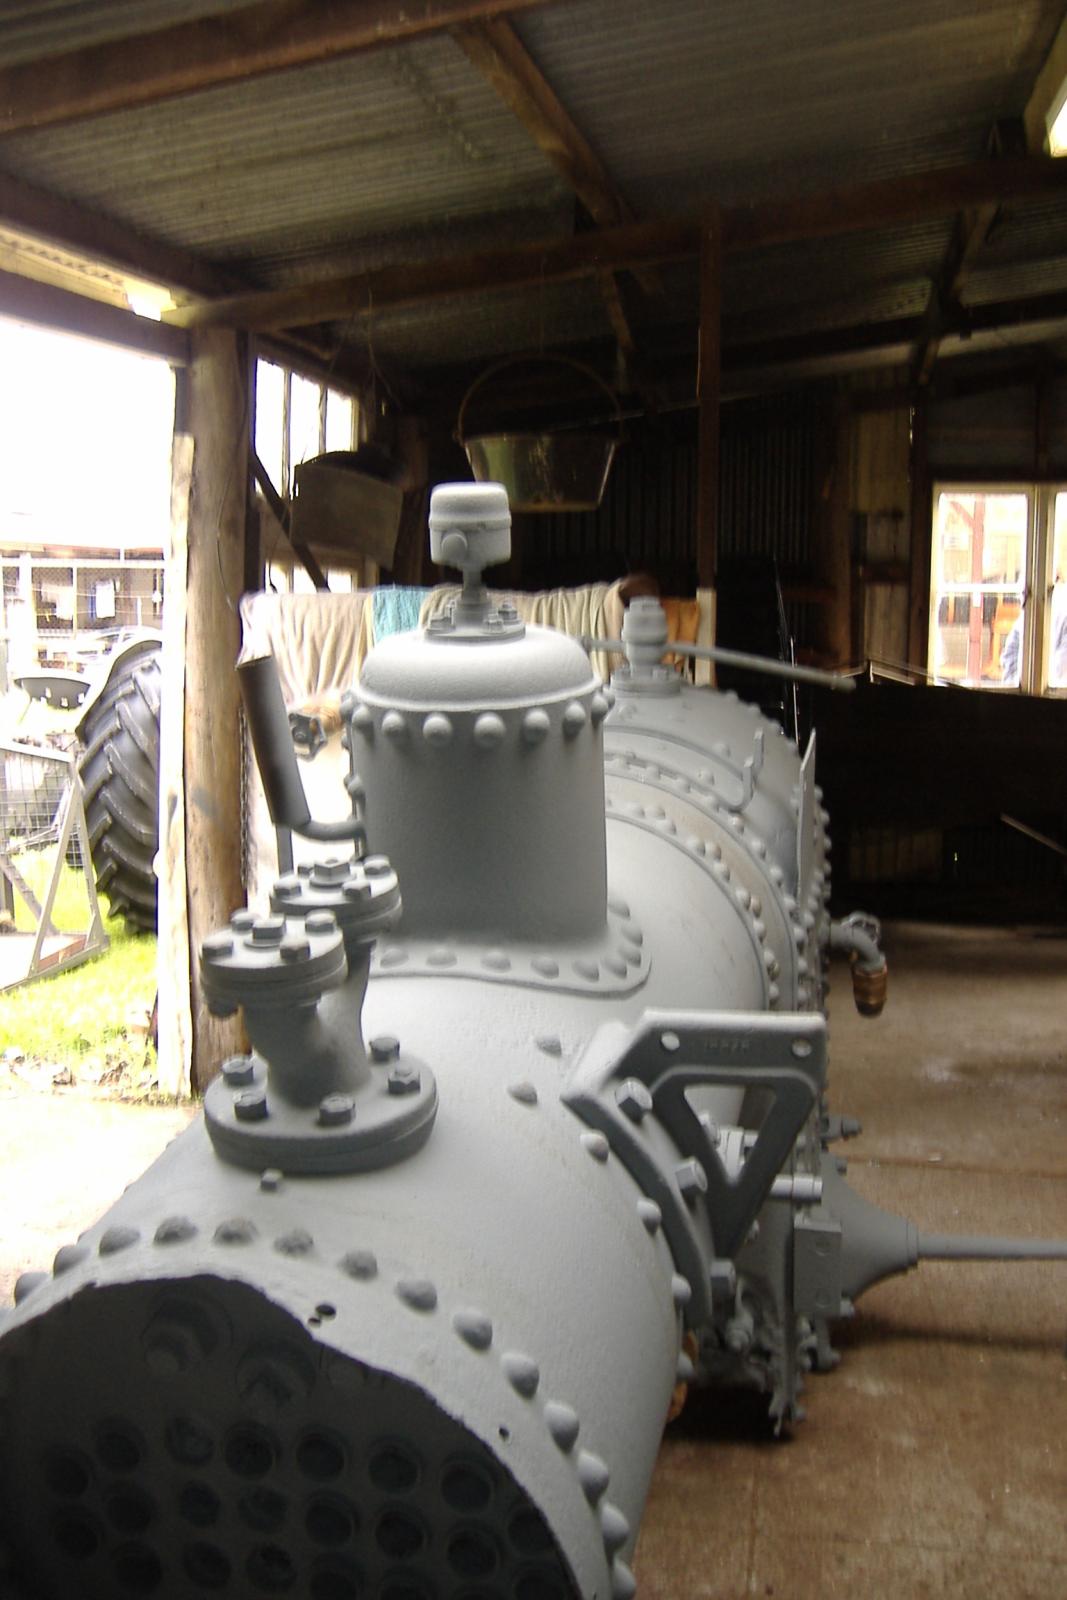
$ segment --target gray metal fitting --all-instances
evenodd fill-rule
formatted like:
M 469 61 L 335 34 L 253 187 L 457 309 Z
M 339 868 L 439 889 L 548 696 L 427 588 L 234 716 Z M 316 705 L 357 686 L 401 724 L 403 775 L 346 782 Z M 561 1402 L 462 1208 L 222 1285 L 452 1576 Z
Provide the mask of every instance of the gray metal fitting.
M 318 1117 L 320 1125 L 328 1127 L 342 1126 L 351 1123 L 355 1115 L 356 1106 L 354 1096 L 344 1093 L 332 1093 L 325 1096 L 320 1103 Z
M 633 1122 L 640 1123 L 653 1108 L 653 1097 L 646 1085 L 637 1078 L 629 1078 L 619 1085 L 615 1093 L 616 1103 L 621 1111 Z
M 675 1166 L 675 1175 L 680 1193 L 687 1202 L 692 1203 L 707 1192 L 708 1185 L 706 1172 L 700 1161 L 695 1158 L 691 1158 Z
M 369 1045 L 372 1060 L 377 1063 L 382 1063 L 394 1061 L 398 1058 L 400 1051 L 400 1044 L 398 1039 L 389 1035 L 380 1035 L 370 1040 Z
M 246 1090 L 237 1095 L 234 1101 L 234 1113 L 237 1120 L 244 1122 L 253 1122 L 265 1120 L 269 1115 L 269 1109 L 265 1091 L 257 1086 Z
M 723 1305 L 732 1303 L 735 1299 L 737 1286 L 737 1272 L 733 1261 L 723 1258 L 716 1258 L 711 1264 L 709 1275 L 713 1304 Z
M 417 1093 L 421 1086 L 421 1078 L 418 1068 L 410 1064 L 398 1062 L 390 1069 L 387 1080 L 387 1086 L 389 1094 L 398 1095 Z

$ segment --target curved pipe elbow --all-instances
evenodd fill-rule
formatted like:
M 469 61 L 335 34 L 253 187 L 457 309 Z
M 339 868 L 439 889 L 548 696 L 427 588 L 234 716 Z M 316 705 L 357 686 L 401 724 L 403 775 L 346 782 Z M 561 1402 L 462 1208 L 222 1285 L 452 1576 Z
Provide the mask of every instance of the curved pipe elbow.
M 877 920 L 862 913 L 854 913 L 847 918 L 832 921 L 830 925 L 830 949 L 849 956 L 851 970 L 854 1002 L 861 1015 L 872 1017 L 879 1015 L 883 1009 L 887 998 L 888 972 L 886 960 L 879 944 L 880 926 Z

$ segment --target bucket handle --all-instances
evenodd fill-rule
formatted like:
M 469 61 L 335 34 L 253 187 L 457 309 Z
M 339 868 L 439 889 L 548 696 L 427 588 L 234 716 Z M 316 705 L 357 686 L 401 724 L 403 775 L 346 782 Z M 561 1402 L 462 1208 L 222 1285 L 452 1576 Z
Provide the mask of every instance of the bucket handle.
M 483 372 L 476 376 L 466 391 L 460 404 L 454 436 L 458 443 L 465 448 L 464 421 L 469 403 L 476 392 L 489 380 L 509 367 L 540 363 L 560 365 L 574 369 L 586 377 L 606 395 L 615 413 L 615 422 L 617 429 L 617 440 L 622 434 L 622 411 L 618 395 L 592 367 L 572 357 L 550 353 L 540 353 L 527 356 L 509 356 L 489 365 Z

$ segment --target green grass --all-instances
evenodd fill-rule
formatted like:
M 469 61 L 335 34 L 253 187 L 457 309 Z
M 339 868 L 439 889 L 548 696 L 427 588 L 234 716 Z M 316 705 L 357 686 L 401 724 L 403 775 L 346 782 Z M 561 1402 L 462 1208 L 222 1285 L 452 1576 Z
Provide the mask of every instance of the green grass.
M 0 1051 L 20 1050 L 27 1058 L 69 1067 L 75 1077 L 91 1056 L 100 1067 L 141 1067 L 150 1048 L 143 1033 L 129 1029 L 133 1018 L 146 1019 L 156 992 L 156 938 L 150 934 L 128 934 L 120 919 L 104 919 L 110 945 L 104 953 L 53 977 L 39 979 L 0 995 Z M 89 925 L 83 874 L 64 866 L 53 920 L 64 931 L 83 930 Z M 40 898 L 45 885 L 36 880 L 43 869 L 23 858 L 18 867 Z M 20 928 L 32 928 L 33 922 L 20 914 L 15 918 Z

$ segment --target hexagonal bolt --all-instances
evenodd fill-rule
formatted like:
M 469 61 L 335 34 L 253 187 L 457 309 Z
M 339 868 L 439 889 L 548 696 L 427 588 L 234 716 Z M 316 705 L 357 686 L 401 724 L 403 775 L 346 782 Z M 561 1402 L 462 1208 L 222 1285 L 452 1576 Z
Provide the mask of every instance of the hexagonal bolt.
M 234 1113 L 237 1120 L 244 1122 L 252 1122 L 264 1120 L 270 1115 L 266 1094 L 262 1088 L 255 1087 L 243 1091 L 234 1099 Z
M 321 1101 L 318 1110 L 318 1122 L 322 1127 L 337 1127 L 350 1124 L 355 1116 L 355 1098 L 351 1095 L 340 1091 L 326 1095 Z
M 316 862 L 313 867 L 311 878 L 311 882 L 316 885 L 330 885 L 344 882 L 351 875 L 352 865 L 351 860 L 333 857 L 326 860 Z
M 730 1259 L 720 1258 L 712 1261 L 709 1274 L 709 1279 L 713 1303 L 721 1305 L 733 1302 L 736 1296 L 737 1282 L 737 1275 L 734 1263 Z
M 285 918 L 280 916 L 272 916 L 258 919 L 251 930 L 253 944 L 259 946 L 279 946 L 285 934 Z
M 222 1064 L 221 1070 L 223 1078 L 228 1087 L 236 1089 L 251 1085 L 254 1080 L 253 1062 L 251 1056 L 245 1055 L 235 1055 L 226 1059 Z
M 629 1078 L 619 1085 L 615 1094 L 616 1103 L 621 1111 L 633 1122 L 640 1123 L 653 1108 L 653 1099 L 648 1087 L 637 1078 Z
M 683 1198 L 690 1203 L 695 1202 L 701 1195 L 706 1194 L 708 1185 L 705 1169 L 699 1160 L 692 1158 L 677 1165 L 675 1169 L 675 1175 L 679 1190 Z
M 367 857 L 362 861 L 363 868 L 368 877 L 374 878 L 387 876 L 392 873 L 392 867 L 388 857 L 381 855 Z
M 326 910 L 320 910 L 312 913 L 305 920 L 306 931 L 310 934 L 330 934 L 336 931 L 337 924 L 333 912 Z
M 357 901 L 369 899 L 373 893 L 371 883 L 363 876 L 351 876 L 342 886 L 343 897 L 348 901 Z
M 296 964 L 309 960 L 311 955 L 311 948 L 307 939 L 297 933 L 283 939 L 279 948 L 282 960 L 288 963 Z
M 372 1060 L 377 1063 L 384 1063 L 397 1060 L 400 1052 L 400 1044 L 398 1039 L 389 1035 L 380 1035 L 370 1040 L 369 1046 Z
M 255 913 L 246 908 L 242 908 L 232 914 L 230 920 L 230 927 L 235 932 L 242 933 L 249 932 L 254 926 L 257 920 Z
M 417 1093 L 421 1086 L 421 1077 L 418 1069 L 413 1064 L 397 1062 L 389 1071 L 387 1082 L 388 1092 L 394 1095 Z
M 201 944 L 201 956 L 204 961 L 215 962 L 225 959 L 233 954 L 234 942 L 229 933 L 223 932 L 218 932 L 208 936 Z

